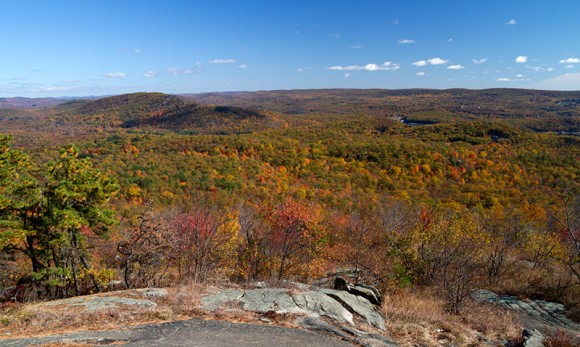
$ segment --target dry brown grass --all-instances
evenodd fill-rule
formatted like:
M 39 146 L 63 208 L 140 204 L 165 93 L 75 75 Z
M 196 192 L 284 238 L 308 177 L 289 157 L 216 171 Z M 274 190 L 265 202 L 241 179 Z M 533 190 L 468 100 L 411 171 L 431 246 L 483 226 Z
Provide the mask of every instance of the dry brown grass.
M 98 343 L 92 342 L 76 342 L 60 341 L 58 342 L 52 342 L 37 344 L 30 345 L 27 347 L 94 347 L 92 346 L 98 345 Z M 118 341 L 119 342 L 115 342 L 107 343 L 107 346 L 117 346 L 121 345 L 126 344 L 126 342 Z
M 169 289 L 167 297 L 147 298 L 156 302 L 158 307 L 150 308 L 127 306 L 122 309 L 109 309 L 90 312 L 78 307 L 41 306 L 33 304 L 5 304 L 0 307 L 0 343 L 2 338 L 51 335 L 83 330 L 117 329 L 130 326 L 180 320 L 192 318 L 225 320 L 235 322 L 266 324 L 292 327 L 297 315 L 268 313 L 263 314 L 244 311 L 234 305 L 214 312 L 208 312 L 202 309 L 202 299 L 206 294 L 216 292 L 219 288 L 208 285 L 191 284 Z M 403 346 L 442 346 L 446 345 L 473 346 L 483 345 L 478 340 L 478 335 L 483 335 L 493 340 L 500 338 L 514 338 L 520 335 L 519 324 L 513 316 L 490 306 L 481 306 L 469 304 L 462 315 L 451 315 L 445 311 L 445 302 L 437 297 L 431 288 L 416 288 L 412 290 L 401 291 L 384 298 L 383 310 L 387 319 L 388 334 Z M 138 298 L 140 294 L 136 291 L 121 291 L 101 295 Z
M 564 331 L 559 330 L 549 334 L 548 334 L 542 342 L 545 347 L 578 347 L 578 344 L 574 343 L 570 338 Z
M 168 297 L 154 298 L 145 298 L 156 302 L 158 306 L 151 308 L 146 308 L 135 306 L 123 306 L 123 309 L 114 308 L 95 311 L 87 311 L 82 307 L 61 305 L 50 307 L 40 305 L 11 303 L 0 306 L 0 338 L 11 338 L 25 336 L 40 336 L 57 334 L 83 330 L 92 330 L 115 329 L 122 327 L 200 317 L 208 314 L 201 309 L 201 299 L 211 288 L 199 285 L 189 285 L 170 289 Z M 137 292 L 131 290 L 99 294 L 105 296 L 118 296 L 132 298 L 137 298 L 141 295 Z
M 211 285 L 191 284 L 168 289 L 169 294 L 165 297 L 154 298 L 144 297 L 156 302 L 158 306 L 151 308 L 146 308 L 134 306 L 125 306 L 121 309 L 116 308 L 88 311 L 81 307 L 67 305 L 45 306 L 34 304 L 9 303 L 0 305 L 0 346 L 2 338 L 10 338 L 53 335 L 85 330 L 96 330 L 119 329 L 131 326 L 181 320 L 193 318 L 208 319 L 218 319 L 236 322 L 266 324 L 274 324 L 284 326 L 291 326 L 297 315 L 269 314 L 254 313 L 237 309 L 224 309 L 214 312 L 209 312 L 202 309 L 202 299 L 206 294 L 215 292 L 220 289 Z M 138 291 L 123 291 L 98 294 L 102 296 L 112 296 L 132 298 L 144 298 Z
M 453 315 L 446 312 L 444 300 L 437 297 L 431 288 L 415 288 L 386 296 L 383 305 L 383 311 L 386 315 L 388 333 L 402 346 L 414 346 L 418 345 L 439 346 L 445 346 L 453 344 L 463 346 L 473 346 L 484 345 L 478 337 L 483 336 L 493 340 L 500 338 L 508 339 L 515 338 L 520 335 L 521 331 L 520 325 L 515 316 L 491 306 L 469 303 L 460 315 Z

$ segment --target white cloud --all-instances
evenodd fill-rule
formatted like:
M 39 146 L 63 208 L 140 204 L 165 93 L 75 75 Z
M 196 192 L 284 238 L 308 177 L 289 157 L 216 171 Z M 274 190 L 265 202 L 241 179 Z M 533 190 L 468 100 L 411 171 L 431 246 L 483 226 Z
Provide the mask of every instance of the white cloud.
M 149 71 L 148 71 L 142 76 L 150 78 L 155 77 L 158 75 L 158 72 L 151 70 Z
M 486 62 L 487 60 L 487 58 L 483 58 L 479 59 L 472 59 L 472 62 L 475 64 L 482 64 Z
M 246 69 L 247 67 L 247 65 L 246 64 L 242 64 L 237 67 L 240 69 Z
M 127 76 L 125 73 L 121 72 L 109 72 L 104 75 L 104 76 L 110 78 L 123 78 Z
M 343 75 L 345 76 L 343 77 L 347 78 L 351 76 L 351 74 L 349 73 L 347 73 Z
M 516 56 L 515 62 L 518 63 L 526 63 L 528 61 L 528 57 L 526 56 L 518 56 L 517 58 Z
M 420 61 L 413 62 L 412 64 L 416 66 L 426 66 L 427 64 L 428 63 L 424 60 L 420 60 Z
M 364 46 L 360 45 L 354 45 L 349 48 L 353 49 L 360 49 Z
M 415 42 L 415 40 L 413 39 L 400 39 L 398 40 L 399 44 L 414 44 Z
M 400 65 L 396 63 L 388 62 L 388 61 L 380 65 L 378 65 L 373 63 L 362 66 L 350 65 L 352 66 L 333 66 L 326 68 L 330 70 L 341 71 L 394 71 L 399 69 Z
M 232 59 L 213 59 L 208 61 L 209 63 L 218 64 L 232 64 L 236 63 L 236 60 Z
M 175 76 L 180 75 L 186 75 L 191 74 L 194 72 L 190 69 L 184 69 L 172 67 L 173 68 L 168 68 L 167 71 L 171 74 Z
M 574 65 L 570 65 L 572 64 L 568 65 L 565 67 L 569 69 L 574 68 Z
M 445 64 L 450 60 L 447 60 L 439 58 L 432 58 L 430 59 L 424 60 L 420 60 L 412 63 L 412 65 L 421 67 L 429 64 L 432 65 L 440 65 Z
M 522 78 L 525 77 L 521 74 L 517 74 L 516 77 L 518 78 Z
M 461 65 L 457 64 L 458 65 L 451 65 L 446 68 L 452 70 L 458 70 L 463 69 L 465 68 Z
M 141 49 L 137 48 L 133 49 L 133 52 L 137 54 L 139 54 L 143 52 Z
M 572 58 L 563 59 L 559 61 L 559 63 L 564 64 L 575 64 L 580 63 L 580 59 L 579 58 L 575 58 L 571 57 Z
M 341 35 L 340 37 L 340 34 L 336 33 L 331 33 L 328 35 L 332 38 L 336 39 L 340 39 Z
M 425 72 L 417 72 L 416 75 L 419 76 L 424 76 L 425 74 Z
M 512 18 L 513 19 L 508 20 L 510 21 L 505 22 L 506 25 L 512 25 L 512 26 L 517 24 L 517 21 L 516 20 Z
M 509 82 L 512 80 L 509 78 L 503 77 L 505 78 L 499 78 L 495 79 L 495 81 L 504 82 Z
M 537 83 L 532 86 L 532 87 L 540 89 L 569 90 L 580 90 L 580 73 L 566 73 L 566 74 Z
M 449 61 L 439 58 L 431 58 L 433 59 L 428 59 L 427 62 L 432 65 L 440 65 L 445 64 Z
M 296 69 L 296 71 L 301 73 L 306 71 L 304 70 L 306 69 L 301 68 L 297 68 L 299 69 Z
M 552 67 L 548 68 L 547 67 L 547 71 L 554 71 L 554 68 Z

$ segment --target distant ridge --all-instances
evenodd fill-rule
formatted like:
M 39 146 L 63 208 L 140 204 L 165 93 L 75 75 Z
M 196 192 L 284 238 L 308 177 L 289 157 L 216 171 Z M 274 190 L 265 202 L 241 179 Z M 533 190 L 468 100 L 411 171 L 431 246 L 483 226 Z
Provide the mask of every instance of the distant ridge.
M 56 106 L 57 113 L 55 118 L 64 119 L 68 122 L 128 128 L 150 128 L 199 133 L 238 133 L 249 132 L 274 126 L 276 125 L 276 119 L 271 114 L 255 109 L 232 106 L 203 105 L 178 96 L 159 93 L 134 93 L 103 98 L 91 101 L 81 100 L 73 100 Z
M 12 108 L 16 109 L 37 108 L 51 107 L 56 106 L 71 99 L 65 98 L 35 98 L 15 97 L 12 98 L 0 98 L 0 108 Z

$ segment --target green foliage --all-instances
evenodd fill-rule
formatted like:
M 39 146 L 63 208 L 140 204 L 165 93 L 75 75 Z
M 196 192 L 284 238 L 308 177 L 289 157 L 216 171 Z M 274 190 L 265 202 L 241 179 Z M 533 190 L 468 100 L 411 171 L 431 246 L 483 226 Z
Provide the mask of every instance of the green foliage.
M 72 145 L 61 151 L 58 159 L 48 164 L 45 171 L 41 172 L 38 180 L 30 178 L 7 185 L 2 200 L 1 219 L 2 223 L 1 246 L 5 252 L 22 252 L 31 262 L 32 276 L 35 283 L 42 286 L 45 295 L 54 296 L 64 296 L 73 293 L 78 294 L 85 291 L 78 279 L 81 268 L 90 269 L 89 240 L 92 236 L 105 237 L 110 227 L 116 223 L 113 211 L 102 207 L 119 188 L 114 181 L 95 170 L 87 159 L 78 159 L 78 150 Z M 14 177 L 27 176 L 27 168 L 21 164 L 26 162 L 26 157 L 17 151 L 12 152 L 5 141 L 4 156 L 21 160 L 2 160 L 4 169 Z M 99 290 L 99 283 L 94 281 L 93 285 Z M 4 181 L 11 175 L 3 175 Z

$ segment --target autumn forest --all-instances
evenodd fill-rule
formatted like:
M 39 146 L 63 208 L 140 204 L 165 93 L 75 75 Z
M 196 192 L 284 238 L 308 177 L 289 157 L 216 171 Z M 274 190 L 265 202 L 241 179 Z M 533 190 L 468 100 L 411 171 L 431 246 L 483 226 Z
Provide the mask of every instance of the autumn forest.
M 115 289 L 175 285 L 185 282 L 315 281 L 335 272 L 347 273 L 353 281 L 371 284 L 386 292 L 421 287 L 431 287 L 447 304 L 450 312 L 459 313 L 472 290 L 478 288 L 563 302 L 577 319 L 580 315 L 580 185 L 580 92 L 556 92 L 510 89 L 468 90 L 342 90 L 336 89 L 178 95 L 144 93 L 71 100 L 3 100 L 0 111 L 0 290 L 3 300 L 26 301 L 66 297 Z

